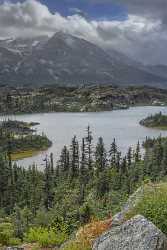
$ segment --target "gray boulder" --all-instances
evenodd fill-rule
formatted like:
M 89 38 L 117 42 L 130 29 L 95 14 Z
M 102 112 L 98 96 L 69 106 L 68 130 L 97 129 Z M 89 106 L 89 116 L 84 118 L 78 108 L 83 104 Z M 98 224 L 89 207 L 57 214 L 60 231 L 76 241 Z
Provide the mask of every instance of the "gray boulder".
M 135 217 L 121 225 L 117 226 L 113 226 L 110 231 L 107 232 L 98 238 L 95 242 L 93 248 L 93 250 L 167 250 L 167 239 L 165 235 L 152 223 L 142 216 L 140 215 L 135 216 Z
M 127 201 L 124 205 L 121 210 L 121 212 L 120 212 L 115 215 L 114 216 L 112 220 L 112 224 L 113 226 L 120 225 L 125 221 L 126 214 L 135 208 L 135 207 L 138 203 L 139 202 L 143 199 L 144 194 L 145 190 L 144 192 L 144 186 L 143 186 L 139 188 L 138 188 L 136 192 L 135 192 L 129 197 Z

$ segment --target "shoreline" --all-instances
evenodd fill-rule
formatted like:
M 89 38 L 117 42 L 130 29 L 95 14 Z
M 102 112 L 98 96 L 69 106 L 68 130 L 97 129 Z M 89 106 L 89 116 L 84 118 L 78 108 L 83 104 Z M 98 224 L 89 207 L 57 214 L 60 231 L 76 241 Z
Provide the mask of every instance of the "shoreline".
M 99 110 L 95 111 L 94 110 L 90 111 L 76 111 L 72 110 L 72 111 L 67 110 L 61 111 L 51 111 L 37 112 L 33 111 L 35 112 L 30 112 L 26 113 L 28 112 L 16 113 L 0 113 L 1 118 L 3 115 L 4 117 L 9 116 L 16 116 L 29 115 L 44 114 L 61 113 L 70 113 L 68 114 L 73 113 L 93 113 L 110 112 L 120 110 L 129 110 L 130 108 L 141 107 L 167 107 L 167 103 L 163 105 L 160 105 L 156 104 L 158 105 L 148 104 L 144 104 L 140 103 L 142 104 L 131 105 L 126 108 L 115 108 L 106 110 L 106 109 Z M 37 126 L 40 124 L 37 124 L 33 126 Z
M 142 124 L 139 122 L 140 125 L 146 128 L 154 129 L 158 130 L 162 130 L 166 131 L 167 129 L 167 125 L 166 127 L 162 126 L 147 126 L 143 124 Z
M 46 151 L 52 146 L 47 147 L 49 148 L 45 148 L 38 150 L 34 149 L 33 151 L 33 149 L 25 151 L 15 152 L 17 153 L 12 153 L 11 156 L 12 161 L 18 161 L 33 157 L 34 156 L 40 155 L 41 153 Z

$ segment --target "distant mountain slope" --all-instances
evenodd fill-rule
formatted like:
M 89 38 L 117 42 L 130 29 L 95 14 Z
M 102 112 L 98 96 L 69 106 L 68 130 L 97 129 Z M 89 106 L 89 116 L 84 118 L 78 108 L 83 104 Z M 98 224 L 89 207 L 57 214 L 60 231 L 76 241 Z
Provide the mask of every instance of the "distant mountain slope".
M 23 58 L 20 52 L 12 49 L 8 49 L 6 48 L 0 47 L 0 84 L 7 83 L 9 82 L 11 85 L 13 82 L 12 78 L 15 76 L 16 72 L 15 72 L 19 66 L 20 63 Z
M 15 59 L 14 66 L 9 69 L 8 72 L 1 70 L 4 68 L 3 61 L 0 60 L 0 83 L 4 84 L 31 85 L 60 84 L 70 85 L 97 84 L 107 84 L 109 83 L 123 85 L 144 85 L 163 86 L 167 83 L 166 77 L 161 77 L 137 67 L 136 63 L 133 66 L 123 54 L 121 58 L 121 53 L 114 52 L 114 54 L 108 53 L 97 46 L 83 39 L 59 32 L 49 39 L 43 38 L 39 41 L 37 40 L 29 40 L 25 50 L 23 50 L 23 44 L 21 40 L 6 42 L 4 46 L 0 41 L 0 45 L 6 48 L 8 43 L 11 53 L 10 58 L 14 52 L 11 48 L 15 49 L 18 55 Z
M 155 65 L 151 66 L 147 66 L 147 70 L 151 73 L 153 73 L 160 76 L 167 78 L 167 65 Z
M 0 42 L 0 47 L 2 47 L 15 50 L 16 51 L 18 51 L 25 55 L 32 53 L 33 50 L 38 48 L 42 46 L 49 38 L 46 36 L 38 36 L 34 38 L 19 38 L 13 39 L 15 38 L 1 39 Z

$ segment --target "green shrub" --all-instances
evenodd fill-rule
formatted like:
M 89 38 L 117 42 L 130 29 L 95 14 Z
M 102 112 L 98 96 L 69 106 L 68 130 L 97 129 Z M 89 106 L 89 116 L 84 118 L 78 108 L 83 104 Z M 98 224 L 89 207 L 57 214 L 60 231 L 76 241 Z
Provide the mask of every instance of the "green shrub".
M 72 241 L 74 242 L 70 242 L 65 246 L 64 246 L 63 250 L 91 250 L 91 248 L 83 245 L 83 244 L 76 242 L 78 241 Z
M 42 247 L 55 246 L 59 246 L 67 240 L 67 233 L 64 231 L 63 230 L 61 231 L 54 228 L 45 228 L 40 227 L 36 228 L 31 228 L 27 234 L 25 236 L 25 241 L 29 242 L 30 243 L 37 243 Z
M 18 238 L 10 238 L 9 240 L 9 244 L 7 245 L 13 246 L 17 246 L 21 244 L 21 240 Z
M 3 222 L 4 223 L 0 223 L 0 243 L 2 246 L 6 246 L 13 245 L 15 246 L 20 244 L 20 239 L 16 238 L 15 239 L 14 233 L 14 229 L 12 224 L 11 223 Z
M 147 186 L 145 190 L 143 199 L 138 203 L 134 209 L 127 214 L 126 218 L 128 219 L 134 216 L 134 215 L 141 214 L 154 223 L 160 230 L 166 234 L 167 234 L 167 184 L 165 183 L 160 183 L 162 184 L 154 185 L 152 184 Z

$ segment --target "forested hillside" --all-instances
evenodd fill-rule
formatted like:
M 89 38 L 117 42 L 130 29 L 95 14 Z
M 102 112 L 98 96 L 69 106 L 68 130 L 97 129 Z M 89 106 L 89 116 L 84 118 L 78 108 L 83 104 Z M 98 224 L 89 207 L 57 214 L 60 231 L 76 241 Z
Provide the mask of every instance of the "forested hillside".
M 88 112 L 109 111 L 117 109 L 126 109 L 131 106 L 140 105 L 165 105 L 167 102 L 167 90 L 142 86 L 144 87 L 117 87 L 112 85 L 108 86 L 97 85 L 86 87 L 85 86 L 79 87 L 56 87 L 48 86 L 40 88 L 10 88 L 6 86 L 0 88 L 0 114 L 15 114 L 45 112 Z
M 22 122 L 22 121 L 5 120 L 0 122 L 0 152 L 4 154 L 7 154 L 10 159 L 15 160 L 24 158 L 29 157 L 40 152 L 41 151 L 48 149 L 52 144 L 52 143 L 43 132 L 42 135 L 37 134 L 35 129 L 33 129 L 33 126 L 38 125 L 38 123 L 31 122 L 31 123 Z
M 54 162 L 52 154 L 44 160 L 45 167 L 43 172 L 39 171 L 36 166 L 30 166 L 27 170 L 11 162 L 10 157 L 5 157 L 1 153 L 0 168 L 0 207 L 1 211 L 0 232 L 0 243 L 3 245 L 12 245 L 26 243 L 34 244 L 40 248 L 49 246 L 54 247 L 59 246 L 70 238 L 73 233 L 81 226 L 89 222 L 94 218 L 94 221 L 101 220 L 109 218 L 117 212 L 122 204 L 127 198 L 131 194 L 141 185 L 146 182 L 156 182 L 165 179 L 167 174 L 167 138 L 160 138 L 152 140 L 148 138 L 144 144 L 146 150 L 144 158 L 141 157 L 141 147 L 138 142 L 135 149 L 129 148 L 127 155 L 122 155 L 117 146 L 115 139 L 111 144 L 109 152 L 106 151 L 103 138 L 99 138 L 97 145 L 93 148 L 93 135 L 89 126 L 80 146 L 76 135 L 72 139 L 70 147 L 65 146 L 62 150 L 58 163 Z M 163 215 L 156 218 L 159 226 L 163 232 L 167 233 L 167 226 L 160 221 L 167 219 Z M 77 243 L 73 243 L 73 247 L 65 247 L 70 250 L 77 249 Z M 108 226 L 104 223 L 100 224 L 104 229 Z M 90 245 L 86 248 L 82 247 L 82 250 L 89 249 Z
M 146 118 L 141 121 L 140 122 L 141 125 L 152 128 L 165 129 L 166 131 L 167 127 L 167 116 L 162 114 L 162 112 L 159 113 L 154 115 L 152 115 Z

